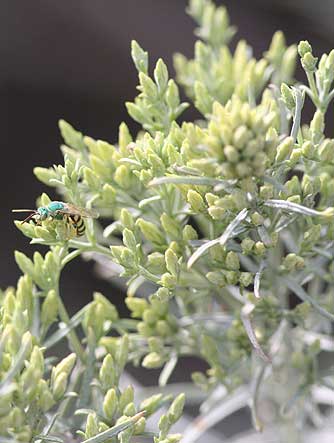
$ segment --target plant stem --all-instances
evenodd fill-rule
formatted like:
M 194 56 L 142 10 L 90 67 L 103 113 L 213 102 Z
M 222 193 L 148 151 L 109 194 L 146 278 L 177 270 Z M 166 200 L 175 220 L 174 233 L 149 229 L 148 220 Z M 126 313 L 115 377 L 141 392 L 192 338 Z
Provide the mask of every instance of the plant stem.
M 78 337 L 74 329 L 73 329 L 69 332 L 68 337 L 68 339 L 73 349 L 76 353 L 82 363 L 85 363 L 86 358 L 84 350 Z M 57 288 L 58 306 L 60 319 L 67 325 L 69 325 L 70 321 L 70 317 L 69 316 L 66 308 L 60 296 L 58 286 L 57 284 Z

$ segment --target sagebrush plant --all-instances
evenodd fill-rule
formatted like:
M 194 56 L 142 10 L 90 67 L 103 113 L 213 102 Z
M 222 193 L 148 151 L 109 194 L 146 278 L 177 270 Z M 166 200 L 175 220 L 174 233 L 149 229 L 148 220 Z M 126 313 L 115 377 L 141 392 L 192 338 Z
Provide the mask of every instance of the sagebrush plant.
M 174 400 L 162 392 L 181 356 L 195 356 L 207 362 L 208 371 L 192 373 L 193 382 L 207 393 L 207 401 L 202 405 L 201 426 L 188 426 L 183 441 L 192 442 L 225 415 L 249 404 L 255 428 L 260 430 L 269 418 L 261 412 L 261 401 L 270 406 L 272 423 L 280 426 L 286 441 L 298 441 L 306 422 L 323 423 L 329 410 L 319 411 L 317 388 L 330 391 L 334 385 L 334 365 L 319 364 L 320 351 L 333 352 L 334 290 L 334 139 L 325 136 L 325 114 L 334 96 L 334 50 L 317 60 L 308 41 L 299 42 L 298 53 L 307 78 L 306 85 L 294 82 L 294 69 L 298 57 L 296 45 L 287 47 L 282 32 L 277 32 L 262 59 L 256 61 L 247 42 L 239 41 L 233 54 L 227 45 L 235 33 L 224 7 L 217 7 L 209 0 L 190 0 L 188 11 L 198 24 L 194 59 L 190 60 L 179 54 L 175 56 L 176 79 L 202 116 L 198 121 L 179 124 L 176 120 L 189 104 L 180 102 L 179 89 L 161 58 L 150 73 L 147 53 L 134 41 L 131 54 L 139 76 L 139 94 L 132 103 L 126 103 L 129 115 L 143 127 L 137 135 L 131 135 L 125 123 L 120 124 L 118 141 L 114 145 L 82 134 L 63 120 L 59 124 L 63 139 L 64 164 L 50 168 L 36 167 L 34 173 L 42 183 L 56 188 L 63 201 L 100 211 L 99 220 L 86 219 L 86 238 L 68 237 L 63 220 L 47 220 L 40 225 L 16 222 L 18 228 L 35 244 L 45 245 L 49 249 L 44 256 L 35 251 L 32 259 L 17 251 L 14 257 L 23 274 L 16 286 L 1 293 L 0 388 L 0 442 L 86 441 L 91 443 L 136 442 L 136 435 L 155 443 L 176 443 L 182 436 L 169 432 L 182 413 L 185 397 L 181 392 Z M 120 272 L 127 282 L 126 304 L 133 319 L 120 319 L 115 306 L 103 295 L 95 292 L 93 300 L 70 319 L 58 288 L 62 269 L 77 256 L 87 254 L 99 262 L 103 258 L 104 273 Z M 156 395 L 136 405 L 132 387 L 120 386 L 120 378 L 128 361 L 149 368 L 162 368 Z M 52 357 L 53 345 L 67 338 L 70 354 L 60 361 Z M 156 432 L 145 430 L 147 417 L 172 402 L 161 416 Z M 314 118 L 302 125 L 304 98 L 314 103 Z M 37 203 L 46 206 L 50 200 L 44 193 Z M 77 328 L 81 328 L 85 337 L 80 341 Z

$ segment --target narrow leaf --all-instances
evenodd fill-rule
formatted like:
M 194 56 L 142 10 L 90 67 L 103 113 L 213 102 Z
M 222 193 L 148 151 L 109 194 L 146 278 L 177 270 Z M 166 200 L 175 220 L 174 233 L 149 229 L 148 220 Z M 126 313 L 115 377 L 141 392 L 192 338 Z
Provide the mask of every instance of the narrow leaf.
M 86 311 L 88 307 L 88 305 L 87 305 L 75 314 L 71 319 L 69 323 L 65 326 L 60 328 L 54 333 L 49 337 L 46 340 L 43 344 L 46 348 L 49 348 L 53 346 L 65 337 L 67 336 L 70 331 L 80 324 Z
M 154 179 L 149 182 L 149 186 L 157 186 L 163 184 L 185 184 L 200 185 L 209 186 L 224 185 L 229 186 L 233 184 L 226 180 L 211 178 L 212 177 L 194 176 L 174 176 L 173 175 L 169 176 L 159 177 Z
M 103 443 L 107 441 L 109 439 L 118 435 L 119 433 L 132 426 L 142 417 L 144 416 L 144 412 L 139 412 L 139 413 L 129 419 L 118 425 L 114 426 L 111 428 L 99 434 L 84 441 L 83 443 Z
M 308 216 L 325 216 L 322 212 L 312 209 L 302 205 L 284 200 L 279 200 L 271 199 L 264 202 L 264 205 L 270 207 L 278 209 L 286 210 L 286 211 Z
M 176 355 L 172 355 L 165 365 L 159 376 L 159 386 L 164 387 L 167 383 L 176 366 L 178 359 Z
M 286 278 L 280 280 L 283 282 L 281 283 L 286 285 L 294 294 L 302 300 L 310 303 L 314 308 L 317 312 L 329 320 L 333 322 L 334 322 L 334 314 L 329 312 L 319 304 L 317 300 L 316 300 L 312 297 L 304 290 L 300 284 L 299 284 L 294 280 L 289 277 L 284 277 Z
M 22 368 L 25 360 L 30 352 L 32 344 L 32 338 L 30 333 L 26 332 L 22 338 L 22 342 L 19 350 L 14 360 L 13 364 L 3 379 L 0 384 L 0 395 L 2 395 L 5 388 L 6 390 L 6 385 L 10 384 L 13 379 L 16 375 Z
M 260 284 L 262 275 L 265 268 L 265 263 L 263 262 L 261 262 L 259 269 L 259 270 L 256 274 L 254 280 L 254 293 L 255 297 L 260 298 Z
M 234 231 L 245 218 L 247 217 L 248 211 L 245 207 L 227 227 L 224 232 L 219 238 L 209 241 L 205 243 L 199 248 L 195 251 L 193 255 L 189 258 L 187 266 L 189 270 L 195 262 L 209 249 L 217 244 L 223 245 L 231 238 L 235 235 Z
M 241 312 L 241 319 L 243 323 L 245 330 L 254 349 L 258 356 L 267 363 L 268 363 L 272 362 L 269 356 L 265 354 L 258 341 L 254 331 L 253 326 L 250 319 L 250 315 L 256 306 L 251 303 L 246 303 L 242 309 Z

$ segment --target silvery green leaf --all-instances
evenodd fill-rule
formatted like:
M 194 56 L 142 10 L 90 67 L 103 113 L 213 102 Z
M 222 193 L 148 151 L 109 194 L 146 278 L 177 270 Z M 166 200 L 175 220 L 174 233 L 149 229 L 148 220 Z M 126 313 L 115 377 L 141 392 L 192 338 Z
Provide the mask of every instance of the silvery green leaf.
M 163 387 L 167 384 L 170 377 L 173 372 L 178 361 L 178 357 L 176 355 L 172 355 L 167 362 L 161 372 L 159 378 L 159 386 Z
M 16 375 L 22 368 L 24 364 L 24 362 L 28 355 L 31 349 L 32 343 L 31 333 L 27 332 L 22 336 L 21 345 L 11 367 L 4 377 L 0 383 L 0 395 L 2 395 L 7 386 L 10 385 L 13 379 Z
M 138 207 L 141 208 L 142 208 L 147 205 L 153 202 L 155 202 L 160 200 L 163 198 L 159 195 L 157 195 L 147 198 L 144 199 L 139 202 Z
M 229 416 L 238 410 L 246 406 L 250 398 L 250 393 L 248 387 L 242 386 L 231 394 L 226 396 L 218 405 L 207 412 L 196 417 L 190 425 L 185 429 L 182 440 L 182 443 L 193 443 L 199 440 L 204 433 L 225 418 Z
M 270 357 L 264 352 L 258 341 L 254 331 L 253 326 L 250 319 L 250 316 L 255 307 L 256 306 L 251 303 L 246 303 L 243 307 L 241 311 L 241 319 L 245 328 L 245 330 L 254 349 L 256 353 L 261 359 L 267 363 L 270 363 L 271 361 Z
M 272 246 L 272 240 L 266 228 L 262 225 L 257 228 L 258 233 L 261 240 L 267 248 L 268 247 Z
M 265 263 L 263 262 L 261 262 L 259 269 L 258 273 L 257 271 L 254 280 L 254 293 L 255 297 L 259 298 L 261 297 L 260 292 L 260 284 L 262 275 L 265 268 Z
M 193 255 L 189 258 L 187 266 L 189 270 L 195 262 L 209 249 L 214 246 L 218 244 L 224 245 L 227 241 L 235 235 L 234 231 L 245 218 L 247 217 L 248 211 L 245 207 L 234 219 L 227 227 L 224 232 L 219 238 L 209 241 L 205 243 L 199 248 L 195 251 Z
M 334 322 L 334 313 L 329 312 L 319 304 L 319 302 L 312 297 L 303 289 L 301 285 L 291 278 L 290 277 L 286 277 L 281 279 L 282 283 L 283 284 L 287 286 L 295 295 L 305 302 L 305 301 L 310 303 L 314 308 L 317 312 L 329 320 L 333 322 Z
M 304 104 L 305 92 L 296 87 L 293 87 L 293 89 L 295 100 L 295 110 L 293 120 L 293 125 L 291 131 L 291 137 L 296 141 L 301 122 L 301 112 Z
M 119 433 L 132 426 L 142 417 L 145 415 L 142 411 L 129 419 L 118 425 L 116 425 L 109 429 L 95 436 L 83 441 L 83 443 L 103 443 L 107 441 L 109 439 L 118 435 Z
M 281 209 L 289 212 L 296 213 L 307 216 L 323 216 L 323 214 L 319 211 L 312 209 L 302 205 L 284 200 L 279 200 L 271 199 L 264 202 L 264 205 L 270 207 L 277 209 Z
M 190 184 L 194 185 L 213 186 L 219 185 L 219 184 L 228 186 L 229 182 L 226 180 L 218 179 L 209 177 L 199 176 L 176 176 L 170 175 L 172 176 L 167 176 L 159 177 L 154 179 L 149 182 L 149 186 L 157 186 L 163 184 Z
M 49 442 L 60 443 L 64 443 L 64 440 L 58 437 L 53 436 L 41 435 L 37 435 L 34 439 L 33 441 L 38 442 Z
M 82 320 L 89 305 L 87 305 L 79 311 L 73 316 L 67 326 L 61 327 L 57 331 L 47 338 L 43 344 L 46 348 L 49 348 L 53 346 L 65 337 L 67 336 L 70 331 L 80 324 Z

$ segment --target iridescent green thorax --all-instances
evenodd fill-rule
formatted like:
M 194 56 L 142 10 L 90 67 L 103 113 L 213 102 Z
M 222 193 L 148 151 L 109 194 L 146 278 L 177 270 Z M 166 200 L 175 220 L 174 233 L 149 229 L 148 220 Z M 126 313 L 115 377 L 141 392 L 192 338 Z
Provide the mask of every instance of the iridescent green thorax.
M 41 220 L 45 220 L 49 217 L 56 218 L 54 219 L 62 220 L 63 218 L 63 214 L 56 213 L 58 212 L 56 211 L 64 210 L 65 206 L 64 202 L 54 201 L 52 202 L 51 202 L 46 206 L 39 207 L 37 210 Z

